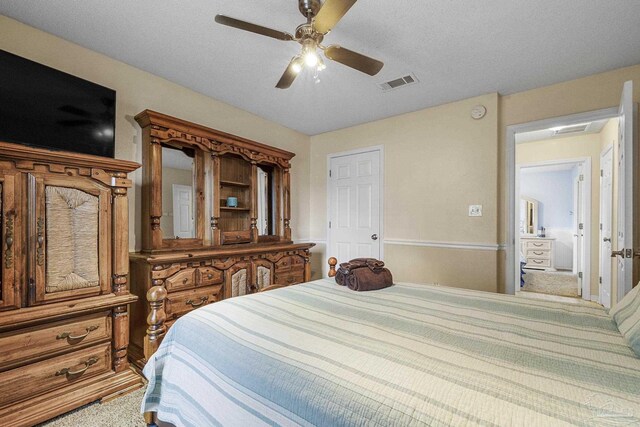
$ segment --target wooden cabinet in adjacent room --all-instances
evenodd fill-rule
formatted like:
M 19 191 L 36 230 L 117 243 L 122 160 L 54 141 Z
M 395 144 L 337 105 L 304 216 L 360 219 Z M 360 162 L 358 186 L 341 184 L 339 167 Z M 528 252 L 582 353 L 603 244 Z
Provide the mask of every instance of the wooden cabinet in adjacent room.
M 294 157 L 293 153 L 156 112 L 146 110 L 135 116 L 142 129 L 143 178 L 142 211 L 142 251 L 130 255 L 132 292 L 140 298 L 132 308 L 130 359 L 141 368 L 146 362 L 145 353 L 150 354 L 149 337 L 163 334 L 180 317 L 198 308 L 225 299 L 297 284 L 311 280 L 310 249 L 314 243 L 294 243 L 291 239 L 290 160 Z M 146 293 L 157 291 L 167 296 L 159 305 L 163 308 L 164 319 L 148 318 L 151 311 Z
M 128 305 L 137 299 L 128 290 L 128 209 L 127 190 L 132 184 L 126 175 L 139 167 L 136 163 L 94 156 L 38 149 L 0 142 L 1 275 L 0 300 L 0 417 L 3 425 L 20 426 L 33 425 L 95 400 L 127 392 L 143 385 L 140 378 L 128 365 L 129 316 Z

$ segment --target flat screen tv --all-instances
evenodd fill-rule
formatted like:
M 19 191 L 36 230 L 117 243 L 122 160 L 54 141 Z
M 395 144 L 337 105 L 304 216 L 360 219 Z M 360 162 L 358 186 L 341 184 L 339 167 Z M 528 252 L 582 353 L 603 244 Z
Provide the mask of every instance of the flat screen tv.
M 12 54 L 0 49 L 0 141 L 16 143 L 55 150 L 61 150 L 110 157 L 114 157 L 115 139 L 115 91 L 88 81 Z

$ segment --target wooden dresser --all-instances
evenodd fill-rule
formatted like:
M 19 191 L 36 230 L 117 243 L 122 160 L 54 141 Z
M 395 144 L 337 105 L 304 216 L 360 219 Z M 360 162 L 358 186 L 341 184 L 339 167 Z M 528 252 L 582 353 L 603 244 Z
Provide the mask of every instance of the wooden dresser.
M 143 142 L 142 251 L 131 255 L 131 290 L 140 299 L 132 308 L 130 359 L 138 367 L 144 367 L 150 335 L 155 343 L 179 317 L 199 307 L 224 299 L 309 281 L 311 275 L 309 259 L 312 243 L 296 244 L 291 241 L 290 214 L 290 160 L 294 157 L 293 153 L 146 109 L 135 117 L 142 128 Z M 161 290 L 166 296 L 161 307 L 167 317 L 160 319 L 154 318 L 146 295 L 152 288 Z
M 544 270 L 555 271 L 554 252 L 554 238 L 534 237 L 520 237 L 522 254 L 527 259 L 524 268 Z
M 132 185 L 126 174 L 140 167 L 136 163 L 74 153 L 49 151 L 0 142 L 1 267 L 0 307 L 0 424 L 10 426 L 33 425 L 95 400 L 130 391 L 142 385 L 140 377 L 131 370 L 126 357 L 129 337 L 128 305 L 137 299 L 128 290 L 128 210 L 127 189 Z

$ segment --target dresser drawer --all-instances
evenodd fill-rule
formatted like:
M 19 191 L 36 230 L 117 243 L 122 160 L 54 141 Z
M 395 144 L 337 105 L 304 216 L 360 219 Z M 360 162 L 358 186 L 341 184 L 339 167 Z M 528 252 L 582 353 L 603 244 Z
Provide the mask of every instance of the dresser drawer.
M 78 347 L 105 340 L 110 339 L 111 335 L 111 318 L 109 311 L 70 319 L 62 321 L 13 331 L 0 334 L 0 369 L 10 367 L 20 362 L 24 362 L 37 357 L 60 352 L 71 351 Z
M 109 342 L 67 354 L 0 373 L 0 384 L 2 384 L 2 391 L 0 395 L 0 406 L 34 396 L 52 389 L 64 387 L 69 384 L 81 381 L 88 377 L 105 372 L 111 369 L 111 346 Z
M 282 273 L 292 271 L 304 271 L 304 259 L 299 256 L 285 256 L 275 263 L 275 273 Z
M 526 248 L 527 250 L 532 249 L 541 250 L 539 249 L 550 250 L 551 248 L 551 242 L 547 240 L 545 241 L 541 241 L 529 240 L 527 241 L 526 242 Z
M 172 293 L 168 295 L 165 301 L 165 310 L 168 320 L 175 319 L 195 309 L 208 304 L 218 301 L 222 298 L 222 285 L 200 288 L 192 290 Z
M 527 262 L 526 267 L 541 267 L 539 268 L 546 267 L 550 267 L 551 265 L 550 259 L 527 258 Z
M 304 281 L 304 270 L 293 270 L 286 272 L 277 272 L 274 276 L 274 285 L 289 285 L 303 283 Z
M 224 279 L 224 275 L 222 271 L 212 267 L 199 267 L 196 274 L 198 286 L 207 286 L 219 284 L 223 283 Z
M 251 230 L 241 230 L 243 231 L 238 231 L 222 232 L 222 244 L 250 243 L 251 239 Z
M 188 268 L 178 272 L 164 280 L 167 291 L 171 292 L 173 291 L 191 288 L 195 286 L 196 269 L 192 268 Z
M 526 255 L 527 258 L 544 259 L 550 259 L 551 250 L 539 249 L 528 249 Z

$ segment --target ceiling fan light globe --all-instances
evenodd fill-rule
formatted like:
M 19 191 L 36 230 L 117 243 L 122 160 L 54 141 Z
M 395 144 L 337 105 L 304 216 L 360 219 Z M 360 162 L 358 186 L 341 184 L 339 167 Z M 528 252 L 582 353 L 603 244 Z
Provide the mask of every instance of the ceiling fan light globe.
M 297 62 L 292 65 L 292 71 L 296 73 L 297 74 L 301 72 L 303 67 L 302 66 L 300 63 Z
M 308 51 L 310 52 L 305 53 L 304 57 L 305 63 L 308 67 L 312 68 L 317 66 L 319 62 L 319 59 L 317 53 L 313 51 Z

